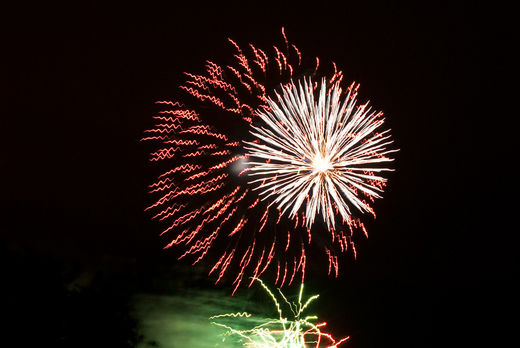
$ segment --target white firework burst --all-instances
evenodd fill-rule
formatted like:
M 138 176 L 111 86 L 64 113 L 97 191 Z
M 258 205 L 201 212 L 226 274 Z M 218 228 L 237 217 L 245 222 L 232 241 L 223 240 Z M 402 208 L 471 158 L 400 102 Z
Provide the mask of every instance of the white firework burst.
M 381 172 L 392 171 L 384 165 L 394 160 L 387 155 L 399 150 L 386 149 L 392 143 L 390 130 L 378 131 L 385 122 L 381 112 L 372 111 L 368 104 L 356 105 L 357 86 L 351 85 L 344 93 L 338 83 L 329 86 L 323 78 L 319 88 L 309 78 L 296 86 L 293 81 L 282 88 L 282 95 L 276 94 L 278 100 L 268 99 L 268 108 L 256 111 L 264 124 L 251 126 L 251 132 L 259 141 L 245 143 L 249 158 L 249 170 L 250 182 L 259 193 L 263 200 L 270 199 L 271 205 L 276 204 L 283 215 L 289 209 L 289 216 L 293 219 L 305 202 L 306 226 L 311 227 L 317 214 L 321 213 L 329 229 L 335 229 L 335 212 L 341 216 L 344 223 L 350 224 L 354 208 L 363 213 L 374 212 L 364 197 L 372 201 L 376 198 L 380 198 L 387 179 L 381 176 Z

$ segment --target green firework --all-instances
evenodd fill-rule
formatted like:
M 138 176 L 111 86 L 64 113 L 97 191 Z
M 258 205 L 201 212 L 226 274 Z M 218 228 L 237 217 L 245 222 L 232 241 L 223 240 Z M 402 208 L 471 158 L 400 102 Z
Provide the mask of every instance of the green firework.
M 318 321 L 317 315 L 304 315 L 305 308 L 320 296 L 315 295 L 302 302 L 304 285 L 301 285 L 297 302 L 290 302 L 278 288 L 278 298 L 260 279 L 255 278 L 267 293 L 274 303 L 279 318 L 265 319 L 259 319 L 246 312 L 221 314 L 210 317 L 211 323 L 227 330 L 222 335 L 223 341 L 231 341 L 243 347 L 262 348 L 335 348 L 350 338 L 348 337 L 336 341 L 330 334 L 322 331 L 326 323 Z M 289 309 L 290 315 L 282 310 L 281 304 L 286 304 Z

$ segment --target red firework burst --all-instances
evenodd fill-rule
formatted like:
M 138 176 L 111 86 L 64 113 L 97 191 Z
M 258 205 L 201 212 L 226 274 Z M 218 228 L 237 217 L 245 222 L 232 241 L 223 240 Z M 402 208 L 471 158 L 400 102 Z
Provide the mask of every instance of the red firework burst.
M 321 91 L 317 82 L 311 83 L 302 94 L 302 99 L 311 99 L 315 91 L 331 100 L 338 96 L 345 96 L 344 108 L 336 119 L 337 135 L 343 138 L 330 146 L 328 137 L 314 147 L 308 145 L 314 142 L 301 134 L 321 135 L 319 126 L 296 130 L 299 120 L 292 125 L 281 110 L 273 110 L 276 104 L 271 98 L 283 92 L 289 102 L 295 98 L 297 88 L 293 81 L 318 76 L 320 61 L 316 58 L 309 69 L 304 69 L 301 53 L 295 45 L 289 43 L 282 27 L 283 45 L 265 51 L 249 43 L 247 51 L 229 38 L 234 50 L 235 64 L 223 66 L 207 60 L 204 74 L 185 73 L 186 81 L 180 87 L 188 96 L 182 101 L 157 101 L 162 108 L 154 118 L 156 123 L 143 140 L 159 142 L 160 148 L 151 153 L 151 161 L 170 161 L 173 165 L 150 186 L 150 192 L 158 196 L 155 202 L 145 209 L 155 212 L 153 218 L 169 224 L 162 233 L 170 239 L 165 248 L 177 245 L 184 247 L 179 259 L 190 256 L 194 265 L 210 254 L 214 261 L 209 273 L 215 273 L 217 283 L 228 273 L 234 273 L 234 291 L 248 278 L 250 284 L 270 268 L 274 270 L 276 286 L 290 285 L 296 277 L 304 281 L 308 247 L 312 241 L 325 251 L 328 261 L 328 272 L 338 275 L 338 251 L 345 252 L 350 248 L 356 256 L 352 235 L 357 228 L 367 233 L 359 218 L 354 217 L 354 209 L 375 214 L 365 198 L 372 202 L 384 188 L 387 180 L 375 174 L 389 169 L 378 167 L 379 163 L 391 161 L 384 146 L 391 142 L 385 132 L 377 132 L 383 122 L 382 113 L 370 113 L 365 105 L 354 106 L 359 85 L 353 83 L 342 91 L 343 73 L 332 63 L 333 72 L 323 81 Z M 275 198 L 281 186 L 291 182 L 295 188 L 299 180 L 307 181 L 308 191 L 286 192 L 282 204 Z M 267 115 L 272 113 L 277 129 L 266 129 Z M 321 211 L 327 224 L 314 224 L 314 216 Z M 286 148 L 273 139 L 280 134 L 289 142 Z M 306 100 L 305 105 L 294 103 L 297 110 L 315 102 Z M 302 146 L 293 148 L 291 137 Z M 284 212 L 288 207 L 294 210 L 287 216 Z M 312 191 L 313 184 L 321 189 Z M 262 162 L 255 162 L 254 158 L 262 158 Z M 257 137 L 258 131 L 267 136 Z M 299 159 L 302 167 L 295 166 Z M 302 153 L 293 153 L 300 148 Z

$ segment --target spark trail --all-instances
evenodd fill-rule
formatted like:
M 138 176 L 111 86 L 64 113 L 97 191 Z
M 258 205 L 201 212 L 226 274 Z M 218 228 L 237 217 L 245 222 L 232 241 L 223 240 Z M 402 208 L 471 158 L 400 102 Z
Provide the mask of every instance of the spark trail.
M 209 317 L 213 324 L 221 327 L 226 330 L 222 337 L 224 343 L 228 337 L 237 340 L 243 347 L 260 348 L 336 348 L 348 340 L 348 336 L 339 340 L 334 339 L 332 335 L 323 331 L 327 323 L 318 321 L 318 317 L 314 315 L 302 315 L 309 304 L 320 296 L 315 295 L 302 302 L 302 298 L 304 286 L 301 284 L 297 302 L 289 302 L 285 295 L 278 289 L 279 296 L 275 295 L 260 279 L 255 278 L 260 284 L 274 303 L 278 317 L 270 319 L 257 319 L 247 312 L 222 314 Z M 245 329 L 237 329 L 238 324 L 247 325 L 254 322 L 259 322 L 251 328 Z M 286 316 L 283 307 L 290 308 L 290 317 Z M 223 319 L 228 319 L 224 324 Z
M 317 57 L 308 63 L 298 48 L 290 43 L 282 29 L 283 43 L 264 50 L 249 43 L 245 49 L 229 38 L 234 55 L 234 63 L 220 64 L 207 60 L 204 74 L 185 73 L 186 79 L 180 88 L 185 96 L 176 101 L 164 100 L 156 102 L 160 109 L 154 118 L 155 126 L 147 131 L 143 139 L 155 144 L 149 160 L 167 168 L 149 187 L 156 200 L 145 209 L 165 225 L 162 235 L 168 239 L 165 248 L 176 246 L 181 249 L 180 258 L 190 258 L 195 265 L 203 260 L 212 261 L 207 267 L 218 282 L 229 276 L 235 290 L 243 284 L 250 285 L 249 277 L 259 277 L 269 270 L 279 287 L 304 280 L 309 248 L 316 247 L 324 250 L 324 260 L 328 260 L 328 273 L 337 276 L 339 271 L 338 254 L 351 249 L 355 257 L 354 231 L 358 230 L 367 235 L 361 216 L 365 213 L 375 214 L 371 204 L 376 198 L 380 198 L 386 184 L 385 174 L 393 150 L 385 148 L 391 143 L 389 130 L 383 129 L 384 119 L 381 112 L 372 111 L 367 104 L 357 104 L 358 84 L 343 85 L 343 74 L 333 62 L 329 73 Z M 325 224 L 316 223 L 320 214 Z

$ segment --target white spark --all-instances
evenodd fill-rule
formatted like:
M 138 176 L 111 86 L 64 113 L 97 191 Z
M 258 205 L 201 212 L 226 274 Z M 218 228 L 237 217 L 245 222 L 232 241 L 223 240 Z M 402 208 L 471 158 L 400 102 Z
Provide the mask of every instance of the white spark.
M 270 199 L 284 213 L 290 208 L 290 217 L 294 218 L 305 201 L 306 224 L 309 228 L 313 223 L 317 214 L 321 213 L 329 229 L 335 229 L 335 211 L 339 212 L 344 222 L 350 224 L 353 207 L 361 212 L 371 212 L 372 208 L 360 197 L 360 193 L 371 198 L 380 198 L 386 181 L 379 173 L 392 170 L 381 165 L 394 160 L 386 155 L 398 151 L 385 148 L 392 143 L 390 130 L 376 131 L 385 123 L 381 112 L 372 111 L 367 104 L 356 106 L 357 88 L 349 88 L 345 94 L 337 83 L 329 87 L 323 78 L 316 99 L 312 82 L 310 78 L 297 86 L 293 82 L 283 88 L 282 97 L 277 93 L 277 101 L 268 98 L 269 109 L 256 110 L 264 125 L 252 125 L 251 133 L 257 138 L 258 142 L 246 142 L 249 158 L 249 170 L 250 182 L 264 199 Z

